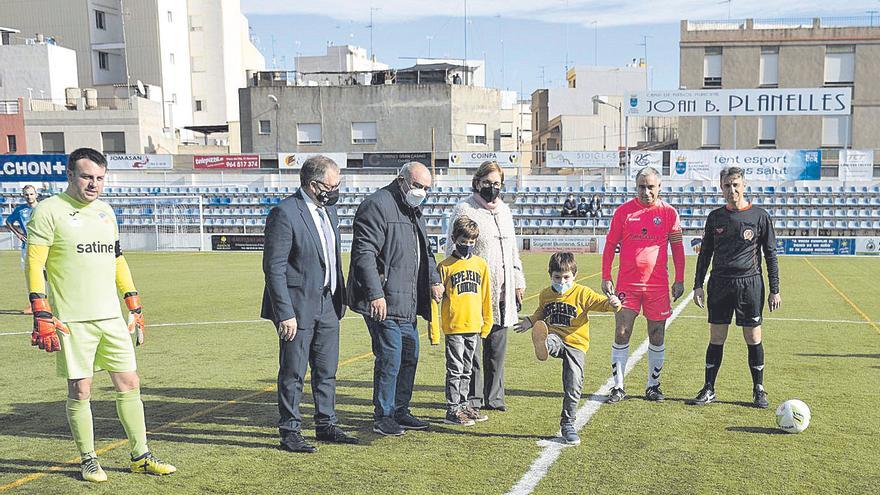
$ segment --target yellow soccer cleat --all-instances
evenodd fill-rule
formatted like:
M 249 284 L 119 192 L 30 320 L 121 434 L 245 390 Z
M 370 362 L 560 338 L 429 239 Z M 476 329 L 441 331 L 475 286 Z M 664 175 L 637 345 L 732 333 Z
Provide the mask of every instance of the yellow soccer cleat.
M 164 475 L 168 475 L 177 471 L 176 467 L 157 458 L 150 452 L 148 452 L 138 457 L 131 459 L 131 472 L 136 473 L 147 474 L 160 476 Z
M 84 481 L 95 482 L 106 482 L 108 479 L 107 475 L 101 467 L 96 457 L 92 456 L 87 456 L 82 458 L 81 463 L 81 474 Z

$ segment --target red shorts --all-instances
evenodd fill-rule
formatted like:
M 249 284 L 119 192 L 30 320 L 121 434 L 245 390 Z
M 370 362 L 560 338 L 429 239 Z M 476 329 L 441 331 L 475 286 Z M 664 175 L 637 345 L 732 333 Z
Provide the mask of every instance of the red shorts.
M 643 313 L 646 319 L 654 321 L 662 321 L 668 319 L 671 315 L 671 310 L 670 293 L 668 289 L 653 289 L 649 290 L 628 288 L 622 289 L 618 288 L 617 297 L 621 299 L 623 308 L 629 309 L 637 313 Z

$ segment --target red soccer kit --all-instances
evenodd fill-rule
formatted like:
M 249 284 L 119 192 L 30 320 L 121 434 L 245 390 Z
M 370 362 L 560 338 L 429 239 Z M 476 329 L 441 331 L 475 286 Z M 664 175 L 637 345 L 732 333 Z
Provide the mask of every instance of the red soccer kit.
M 616 289 L 624 307 L 639 313 L 643 308 L 646 319 L 658 321 L 667 319 L 671 313 L 669 293 L 667 244 L 671 244 L 676 282 L 683 282 L 685 262 L 681 228 L 677 211 L 670 205 L 658 199 L 653 206 L 645 206 L 635 197 L 617 208 L 614 213 L 604 247 L 602 262 L 602 280 L 610 280 L 616 245 L 620 244 L 620 261 Z

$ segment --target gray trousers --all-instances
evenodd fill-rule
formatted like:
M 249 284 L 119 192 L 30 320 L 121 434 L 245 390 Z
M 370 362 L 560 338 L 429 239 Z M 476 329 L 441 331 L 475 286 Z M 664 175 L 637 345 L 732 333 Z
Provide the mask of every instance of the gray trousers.
M 335 408 L 335 393 L 339 351 L 339 320 L 336 315 L 331 295 L 327 294 L 321 298 L 321 308 L 317 311 L 316 320 L 311 322 L 297 321 L 298 327 L 295 337 L 291 342 L 280 340 L 278 383 L 278 405 L 280 416 L 278 427 L 282 434 L 288 431 L 301 431 L 302 417 L 300 410 L 300 403 L 303 397 L 303 386 L 308 367 L 311 367 L 311 386 L 315 409 L 314 421 L 316 429 L 326 428 L 337 423 Z
M 470 334 L 450 334 L 445 336 L 446 348 L 445 352 L 446 358 L 446 397 L 447 407 L 450 412 L 454 412 L 462 407 L 467 406 L 469 389 L 471 381 L 472 366 L 475 354 L 479 344 L 480 336 L 478 332 Z
M 561 359 L 563 363 L 562 372 L 562 378 L 564 397 L 560 424 L 573 423 L 575 419 L 578 404 L 581 397 L 584 378 L 584 370 L 585 352 L 565 344 L 558 335 L 551 333 L 547 339 L 547 346 L 550 356 Z
M 494 324 L 489 335 L 479 343 L 473 361 L 473 369 L 468 398 L 471 407 L 478 408 L 486 406 L 495 408 L 504 407 L 504 362 L 506 351 L 508 329 Z

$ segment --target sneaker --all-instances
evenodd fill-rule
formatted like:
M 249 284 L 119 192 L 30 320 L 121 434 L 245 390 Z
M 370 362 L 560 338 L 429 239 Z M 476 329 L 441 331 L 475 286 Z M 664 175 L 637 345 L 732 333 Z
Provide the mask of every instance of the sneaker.
M 664 394 L 660 391 L 659 384 L 654 386 L 647 388 L 645 394 L 645 399 L 649 401 L 654 401 L 659 402 L 664 400 L 665 398 Z
M 489 419 L 487 415 L 480 413 L 482 412 L 478 409 L 467 406 L 462 409 L 467 417 L 471 419 L 476 422 L 481 422 L 486 421 Z
M 574 427 L 571 423 L 566 423 L 561 425 L 561 436 L 564 440 L 566 444 L 571 445 L 579 445 L 581 441 Z
M 612 388 L 608 396 L 607 403 L 616 403 L 622 401 L 626 396 L 624 389 L 615 387 L 616 388 Z
M 90 455 L 82 457 L 81 464 L 81 473 L 83 481 L 96 482 L 105 482 L 109 479 L 100 465 L 96 456 Z
M 532 339 L 536 358 L 540 361 L 546 361 L 550 355 L 546 343 L 549 331 L 547 325 L 542 321 L 536 321 L 532 328 Z
M 758 385 L 754 387 L 753 395 L 754 405 L 758 408 L 765 409 L 769 407 L 768 396 L 762 385 Z
M 447 411 L 443 423 L 452 425 L 461 426 L 473 426 L 476 422 L 468 416 L 463 409 L 459 409 L 455 411 Z
M 699 391 L 696 397 L 688 402 L 688 404 L 693 405 L 705 405 L 715 401 L 716 399 L 716 394 L 713 388 L 707 384 Z
M 358 444 L 359 440 L 355 437 L 350 435 L 336 425 L 332 425 L 322 428 L 316 430 L 316 439 L 319 441 L 342 444 Z
M 136 458 L 131 458 L 130 468 L 133 473 L 149 474 L 158 476 L 171 474 L 177 471 L 176 467 L 157 458 L 150 452 L 146 452 L 146 453 Z
M 413 415 L 409 412 L 405 412 L 407 413 L 402 414 L 395 418 L 400 427 L 406 430 L 423 430 L 429 428 L 429 423 L 418 418 Z
M 374 422 L 373 429 L 374 432 L 385 436 L 399 436 L 405 433 L 404 429 L 391 417 L 383 417 Z

